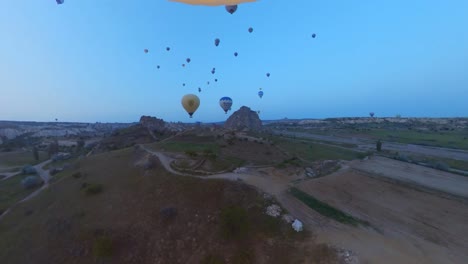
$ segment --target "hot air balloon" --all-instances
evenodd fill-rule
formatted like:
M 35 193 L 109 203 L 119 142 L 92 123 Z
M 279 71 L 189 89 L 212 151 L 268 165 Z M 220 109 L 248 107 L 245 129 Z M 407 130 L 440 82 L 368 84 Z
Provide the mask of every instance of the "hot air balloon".
M 237 57 L 238 55 L 238 53 L 236 52 L 234 52 L 234 56 Z
M 253 28 L 251 26 L 248 30 L 249 33 L 252 33 L 253 32 Z
M 226 5 L 225 7 L 226 11 L 230 13 L 231 15 L 232 13 L 233 15 L 234 11 L 235 13 L 238 7 L 237 5 Z
M 207 81 L 207 85 L 211 84 L 209 83 L 211 82 Z
M 170 47 L 166 47 L 166 51 L 170 51 Z
M 212 70 L 211 73 L 214 74 L 215 74 L 215 70 Z
M 257 111 L 257 114 L 260 114 L 260 111 Z
M 219 46 L 220 42 L 220 39 L 218 38 L 216 38 L 214 42 L 215 44 L 215 46 Z
M 222 97 L 219 101 L 219 103 L 221 107 L 225 112 L 226 115 L 229 110 L 230 110 L 233 103 L 232 99 L 229 97 Z
M 316 34 L 314 34 L 316 33 L 312 34 L 312 38 L 316 38 Z
M 187 112 L 190 116 L 191 119 L 192 117 L 192 116 L 198 108 L 200 104 L 200 100 L 197 95 L 192 94 L 188 94 L 184 96 L 183 97 L 181 101 L 183 107 Z
M 199 86 L 198 90 L 200 93 L 202 91 L 200 87 Z
M 56 0 L 57 4 L 63 4 L 64 2 L 64 0 Z
M 369 115 L 372 117 L 374 117 L 375 113 L 374 112 L 370 112 Z
M 160 67 L 161 66 L 157 65 L 157 69 L 160 69 Z
M 185 64 L 182 64 L 182 67 L 185 67 Z
M 270 77 L 270 73 L 266 73 L 266 76 L 269 77 Z
M 144 49 L 144 53 L 148 53 L 150 51 L 148 49 Z
M 183 86 L 185 86 L 185 83 L 183 83 Z
M 263 97 L 264 93 L 264 92 L 260 90 L 258 93 L 258 95 L 261 99 Z
M 216 82 L 219 80 L 215 79 L 213 80 Z
M 191 59 L 189 58 L 186 59 L 187 63 L 190 63 Z

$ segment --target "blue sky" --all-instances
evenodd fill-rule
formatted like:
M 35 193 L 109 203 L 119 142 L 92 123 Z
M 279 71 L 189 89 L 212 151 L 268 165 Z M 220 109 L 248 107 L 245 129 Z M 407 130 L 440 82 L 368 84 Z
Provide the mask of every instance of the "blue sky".
M 63 121 L 102 122 L 136 122 L 141 115 L 153 115 L 169 121 L 221 121 L 227 118 L 217 102 L 222 96 L 230 96 L 234 102 L 232 111 L 244 105 L 261 111 L 261 119 L 366 116 L 373 110 L 377 116 L 468 116 L 468 0 L 321 1 L 301 0 L 292 1 L 266 0 L 240 5 L 236 13 L 230 16 L 222 7 L 195 6 L 161 0 L 65 0 L 64 5 L 57 5 L 54 0 L 35 1 L 1 1 L 0 9 L 0 120 L 23 120 L 50 121 L 56 118 Z M 180 102 L 182 96 L 188 93 L 198 94 L 201 104 L 193 119 L 189 119 Z M 264 89 L 265 96 L 259 100 L 257 93 L 260 87 Z M 219 48 L 213 45 L 215 37 L 222 39 Z M 192 60 L 184 69 L 181 65 L 188 56 Z M 249 27 L 255 28 L 251 35 L 247 31 Z M 317 38 L 311 39 L 311 33 L 317 33 Z M 216 66 L 216 75 L 209 73 Z M 166 46 L 172 47 L 170 52 L 165 51 Z M 142 51 L 149 48 L 148 55 Z

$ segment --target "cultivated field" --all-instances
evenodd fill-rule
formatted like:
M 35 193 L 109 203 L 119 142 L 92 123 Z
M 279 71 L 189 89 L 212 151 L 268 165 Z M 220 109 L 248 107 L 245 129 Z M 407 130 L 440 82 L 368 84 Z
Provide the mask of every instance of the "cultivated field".
M 459 197 L 452 197 L 449 193 L 459 196 L 465 195 L 467 179 L 463 177 L 421 167 L 415 165 L 411 166 L 388 159 L 379 158 L 375 160 L 350 162 L 351 168 L 323 177 L 302 182 L 297 185 L 299 189 L 328 204 L 348 214 L 370 224 L 357 227 L 344 226 L 336 222 L 312 215 L 315 220 L 310 222 L 319 230 L 317 234 L 320 241 L 341 245 L 357 252 L 361 259 L 370 263 L 464 263 L 468 257 L 467 249 L 468 245 L 468 201 Z

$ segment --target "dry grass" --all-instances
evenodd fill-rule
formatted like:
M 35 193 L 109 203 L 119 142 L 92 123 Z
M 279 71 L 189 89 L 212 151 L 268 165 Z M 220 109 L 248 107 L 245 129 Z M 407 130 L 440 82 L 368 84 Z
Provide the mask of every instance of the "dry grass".
M 83 160 L 80 164 L 80 171 L 83 176 L 79 178 L 72 177 L 73 171 L 67 172 L 60 181 L 54 184 L 35 198 L 17 207 L 0 222 L 0 259 L 6 263 L 94 263 L 96 257 L 102 254 L 92 250 L 103 251 L 111 263 L 154 263 L 156 259 L 164 263 L 199 263 L 205 257 L 214 251 L 226 260 L 234 258 L 246 245 L 255 249 L 255 257 L 258 263 L 287 263 L 291 260 L 300 260 L 305 253 L 296 249 L 293 242 L 301 236 L 290 232 L 290 226 L 281 223 L 273 224 L 265 229 L 265 224 L 270 218 L 263 213 L 264 207 L 257 201 L 263 199 L 261 194 L 241 183 L 218 180 L 202 180 L 171 175 L 163 170 L 161 164 L 157 164 L 154 169 L 146 170 L 134 165 L 136 159 L 140 158 L 141 154 L 131 148 L 98 155 Z M 224 239 L 222 235 L 221 220 L 221 211 L 234 205 L 246 210 L 249 229 L 245 235 L 235 239 Z M 97 195 L 85 196 L 80 189 L 83 182 L 100 183 L 106 187 Z M 177 215 L 169 220 L 161 216 L 160 210 L 167 207 L 177 208 Z M 97 246 L 96 241 L 104 236 L 106 240 L 103 245 Z M 268 261 L 262 260 L 264 256 L 272 256 Z M 25 216 L 26 211 L 32 212 Z M 266 241 L 273 241 L 269 245 Z M 107 254 L 110 247 L 111 253 Z

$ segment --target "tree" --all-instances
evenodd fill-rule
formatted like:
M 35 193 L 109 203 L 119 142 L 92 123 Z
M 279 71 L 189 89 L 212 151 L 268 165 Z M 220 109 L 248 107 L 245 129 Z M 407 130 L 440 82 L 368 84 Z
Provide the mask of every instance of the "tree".
M 382 143 L 380 139 L 379 139 L 376 144 L 376 148 L 378 152 L 379 151 L 380 152 L 382 147 Z
M 32 150 L 33 154 L 35 160 L 38 161 L 39 159 L 39 155 L 38 150 L 35 145 Z
M 55 140 L 49 144 L 49 147 L 48 152 L 49 158 L 50 158 L 55 154 L 59 152 L 59 145 L 57 140 Z
M 84 140 L 80 138 L 77 142 L 77 146 L 76 144 L 77 148 L 76 151 L 78 152 L 85 146 L 85 142 Z

